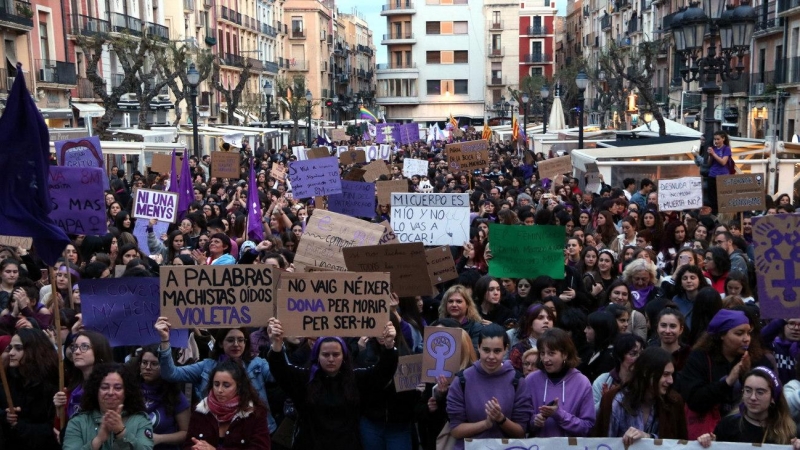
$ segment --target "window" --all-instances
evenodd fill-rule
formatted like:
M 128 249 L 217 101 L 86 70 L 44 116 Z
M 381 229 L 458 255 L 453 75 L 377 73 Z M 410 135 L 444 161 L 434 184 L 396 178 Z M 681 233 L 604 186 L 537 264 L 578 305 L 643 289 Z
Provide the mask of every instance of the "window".
M 292 19 L 292 30 L 295 32 L 301 32 L 304 30 L 303 23 L 303 18 L 300 16 L 293 16 Z
M 530 75 L 531 77 L 535 77 L 537 76 L 542 77 L 543 75 L 543 68 L 541 67 L 531 67 L 530 70 Z
M 440 62 L 440 52 L 438 51 L 427 51 L 426 54 L 426 63 L 429 64 L 439 64 Z
M 426 22 L 426 34 L 431 35 L 436 35 L 441 34 L 440 28 L 440 22 Z
M 50 58 L 49 57 L 50 52 L 48 35 L 47 24 L 46 22 L 39 22 L 40 46 L 40 52 L 42 59 L 49 62 Z
M 455 89 L 454 87 L 455 94 L 466 95 L 468 94 L 468 80 L 455 80 L 454 83 Z
M 538 28 L 540 28 L 542 25 L 542 17 L 540 16 L 534 16 L 533 19 L 533 27 Z
M 403 37 L 402 34 L 402 23 L 400 22 L 392 23 L 393 35 L 389 37 L 391 37 L 395 39 L 399 39 Z
M 492 37 L 492 51 L 495 52 L 495 51 L 499 52 L 500 51 L 502 47 L 501 42 L 501 35 L 499 34 L 493 34 Z
M 458 21 L 453 23 L 453 29 L 452 33 L 455 34 L 468 34 L 468 22 L 466 21 Z
M 429 95 L 441 95 L 442 92 L 441 89 L 442 84 L 440 80 L 427 80 L 427 89 L 426 94 Z
M 462 51 L 455 51 L 454 54 L 454 63 L 459 64 L 464 64 L 469 63 L 468 52 L 469 51 L 464 50 Z
M 499 11 L 493 11 L 492 14 L 492 23 L 495 24 L 500 24 L 501 22 L 500 18 L 501 16 L 501 12 Z

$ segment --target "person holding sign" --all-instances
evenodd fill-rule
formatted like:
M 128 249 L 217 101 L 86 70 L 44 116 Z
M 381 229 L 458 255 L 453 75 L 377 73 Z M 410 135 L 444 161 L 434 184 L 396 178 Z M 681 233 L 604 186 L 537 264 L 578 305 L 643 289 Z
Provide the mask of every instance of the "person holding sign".
M 354 369 L 346 343 L 339 337 L 323 337 L 318 339 L 312 348 L 311 365 L 308 369 L 292 365 L 287 360 L 284 351 L 284 338 L 282 325 L 278 319 L 270 318 L 268 327 L 271 344 L 268 359 L 279 385 L 293 401 L 298 413 L 297 429 L 295 435 L 294 448 L 314 450 L 358 450 L 363 448 L 359 433 L 359 407 L 361 400 L 380 391 L 392 380 L 397 369 L 398 353 L 395 344 L 396 330 L 390 321 L 386 323 L 382 334 L 384 347 L 377 364 L 368 368 Z
M 63 442 L 63 450 L 106 450 L 117 449 L 140 450 L 151 450 L 153 447 L 151 423 L 144 413 L 144 401 L 133 374 L 120 364 L 113 363 L 98 366 L 86 382 L 86 392 L 81 402 L 81 412 L 70 420 L 66 429 Z
M 473 347 L 477 349 L 480 335 L 483 325 L 483 321 L 477 310 L 468 289 L 461 285 L 454 285 L 447 290 L 443 295 L 439 308 L 439 319 L 443 319 L 450 318 L 456 320 L 460 325 L 469 335 L 473 343 Z
M 8 359 L 8 390 L 11 395 L 14 408 L 10 408 L 8 400 L 4 394 L 4 390 L 0 390 L 0 447 L 11 449 L 28 447 L 38 450 L 56 450 L 60 447 L 52 431 L 52 426 L 56 411 L 51 399 L 58 389 L 58 360 L 52 344 L 45 333 L 38 329 L 21 327 L 11 339 L 7 349 Z
M 709 205 L 712 210 L 712 214 L 717 214 L 718 210 L 716 176 L 731 174 L 730 165 L 729 163 L 732 157 L 732 151 L 730 145 L 730 140 L 728 134 L 723 131 L 716 131 L 713 136 L 713 146 L 708 148 L 708 154 L 711 164 L 708 175 L 709 179 L 707 186 Z
M 454 382 L 449 388 L 447 400 L 447 412 L 450 418 L 451 436 L 457 440 L 454 449 L 464 449 L 464 438 L 521 438 L 525 436 L 526 427 L 532 416 L 531 400 L 526 379 L 522 379 L 508 361 L 503 361 L 503 357 L 509 349 L 509 341 L 505 330 L 497 324 L 490 324 L 481 330 L 479 345 L 479 360 L 457 375 L 458 382 Z

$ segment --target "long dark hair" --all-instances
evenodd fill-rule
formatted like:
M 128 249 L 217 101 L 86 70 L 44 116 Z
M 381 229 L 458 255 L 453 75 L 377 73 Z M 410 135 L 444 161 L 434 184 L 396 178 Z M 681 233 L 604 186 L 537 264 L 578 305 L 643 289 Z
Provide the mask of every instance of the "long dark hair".
M 253 407 L 260 405 L 266 407 L 261 400 L 258 393 L 253 386 L 243 365 L 232 360 L 228 359 L 217 364 L 211 372 L 209 376 L 209 381 L 206 395 L 209 395 L 213 387 L 213 381 L 216 374 L 220 372 L 226 372 L 230 374 L 237 386 L 237 395 L 239 399 L 238 407 L 240 411 L 248 411 L 252 402 Z
M 588 315 L 588 325 L 594 330 L 595 336 L 594 342 L 591 343 L 594 352 L 598 352 L 602 351 L 611 345 L 618 333 L 618 325 L 613 315 L 605 311 L 596 311 Z
M 161 378 L 155 383 L 156 393 L 162 400 L 165 411 L 168 416 L 173 416 L 175 413 L 175 407 L 179 404 L 181 391 L 177 383 L 169 382 Z M 148 353 L 159 359 L 159 344 L 152 344 L 144 347 L 138 355 L 131 359 L 127 365 L 130 371 L 136 375 L 137 383 L 141 384 L 145 383 L 141 376 L 140 368 L 143 356 Z
M 99 389 L 104 378 L 110 374 L 115 373 L 119 374 L 123 381 L 124 393 L 123 409 L 129 414 L 140 413 L 145 411 L 144 401 L 135 375 L 123 365 L 118 363 L 109 363 L 107 364 L 98 364 L 93 370 L 84 387 L 84 393 L 81 402 L 81 411 L 99 411 Z
M 335 337 L 324 337 L 317 339 L 312 349 L 310 376 L 306 391 L 307 391 L 306 401 L 313 406 L 317 405 L 322 398 L 323 384 L 323 379 L 325 375 L 319 365 L 319 356 L 322 344 L 334 342 L 340 345 L 342 352 L 342 364 L 337 375 L 341 377 L 341 383 L 343 390 L 345 400 L 349 406 L 355 408 L 359 402 L 359 396 L 356 383 L 353 365 L 347 345 L 341 338 Z
M 245 341 L 245 347 L 241 359 L 247 365 L 252 359 L 250 348 L 250 333 L 248 329 L 244 327 L 239 327 L 237 328 L 222 328 L 215 331 L 213 335 L 215 341 L 214 346 L 209 356 L 213 359 L 218 360 L 224 355 L 223 343 L 228 334 L 232 330 L 237 330 L 243 333 Z
M 53 346 L 46 334 L 41 330 L 33 328 L 20 328 L 16 333 L 22 343 L 24 352 L 18 370 L 27 385 L 33 385 L 41 383 L 49 383 L 56 384 L 58 381 L 58 361 L 56 352 L 53 351 Z
M 659 405 L 664 399 L 660 396 L 659 383 L 666 366 L 673 361 L 670 353 L 659 347 L 649 347 L 640 354 L 633 367 L 632 375 L 629 381 L 622 386 L 621 390 L 623 393 L 622 405 L 628 414 L 635 415 L 639 413 L 641 407 L 648 395 L 651 395 L 656 405 Z
M 726 332 L 712 334 L 704 331 L 693 348 L 695 350 L 701 350 L 706 352 L 712 360 L 721 361 L 727 361 L 723 354 L 722 338 L 729 330 L 724 331 Z M 751 361 L 757 361 L 764 357 L 765 352 L 761 344 L 761 338 L 753 337 L 750 341 L 747 351 Z M 748 319 L 751 328 L 751 332 L 756 329 L 756 319 L 751 311 L 747 307 L 741 306 L 730 309 L 744 312 Z
M 399 297 L 399 308 L 398 308 L 400 315 L 403 319 L 406 322 L 421 333 L 424 333 L 424 320 L 417 306 L 417 302 L 416 297 Z
M 108 341 L 103 335 L 95 331 L 85 329 L 78 332 L 73 338 L 72 343 L 74 344 L 80 336 L 86 336 L 90 342 L 94 356 L 93 372 L 101 364 L 113 362 L 112 350 Z M 67 374 L 69 382 L 68 388 L 73 389 L 85 382 L 82 371 L 72 365 Z

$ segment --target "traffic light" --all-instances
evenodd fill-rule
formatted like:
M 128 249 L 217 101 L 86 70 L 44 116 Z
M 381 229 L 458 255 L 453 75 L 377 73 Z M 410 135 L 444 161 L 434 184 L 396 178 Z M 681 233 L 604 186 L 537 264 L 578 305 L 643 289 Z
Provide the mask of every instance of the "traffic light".
M 333 101 L 331 100 L 326 100 L 325 102 L 325 106 L 328 107 L 332 107 L 333 105 Z

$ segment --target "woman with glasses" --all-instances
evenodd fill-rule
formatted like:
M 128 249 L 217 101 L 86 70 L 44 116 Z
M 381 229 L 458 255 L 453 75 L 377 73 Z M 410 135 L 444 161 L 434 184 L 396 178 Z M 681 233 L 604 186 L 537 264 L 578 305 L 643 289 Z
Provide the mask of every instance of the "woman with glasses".
M 731 260 L 726 250 L 719 246 L 725 243 L 720 241 L 724 238 L 718 234 L 715 238 L 715 246 L 708 249 L 705 253 L 704 261 L 705 261 L 704 269 L 705 269 L 704 275 L 710 279 L 715 290 L 721 294 L 725 294 L 725 284 L 729 272 L 731 268 Z
M 131 371 L 138 374 L 137 379 L 145 401 L 145 412 L 153 426 L 153 450 L 179 450 L 185 439 L 189 427 L 190 413 L 190 405 L 177 383 L 168 382 L 161 377 L 158 346 L 151 345 L 143 348 L 138 357 L 132 359 L 130 365 Z
M 111 348 L 106 338 L 97 332 L 89 330 L 82 330 L 76 334 L 71 344 L 67 349 L 67 359 L 71 360 L 72 364 L 67 366 L 66 372 L 67 386 L 63 392 L 57 392 L 53 398 L 53 402 L 57 408 L 67 407 L 67 417 L 70 418 L 79 412 L 84 390 L 84 384 L 91 374 L 97 364 L 108 363 L 113 361 Z
M 253 357 L 250 348 L 249 332 L 245 327 L 216 330 L 213 349 L 209 357 L 196 363 L 180 367 L 176 367 L 172 357 L 170 342 L 170 332 L 171 326 L 166 317 L 159 317 L 155 325 L 155 329 L 159 334 L 161 341 L 158 354 L 162 379 L 171 382 L 177 382 L 192 383 L 195 396 L 199 398 L 204 398 L 204 393 L 208 390 L 211 380 L 210 375 L 219 361 L 230 359 L 242 365 L 246 370 L 248 377 L 263 403 L 268 405 L 266 384 L 275 382 L 267 361 L 260 357 Z M 277 425 L 271 413 L 267 414 L 270 433 L 274 433 Z
M 800 317 L 793 317 L 795 318 L 775 319 L 762 328 L 761 333 L 762 342 L 764 342 L 767 349 L 771 350 L 778 364 L 776 373 L 782 383 L 786 384 L 793 380 L 797 380 L 797 359 L 800 354 Z
M 58 389 L 58 365 L 57 356 L 52 344 L 45 333 L 38 329 L 21 327 L 11 339 L 4 356 L 8 363 L 8 386 L 14 407 L 13 411 L 9 409 L 9 403 L 3 391 L 0 391 L 0 447 L 9 449 L 26 448 L 49 450 L 56 450 L 60 447 L 52 431 L 52 426 L 55 415 L 55 408 L 51 399 Z

